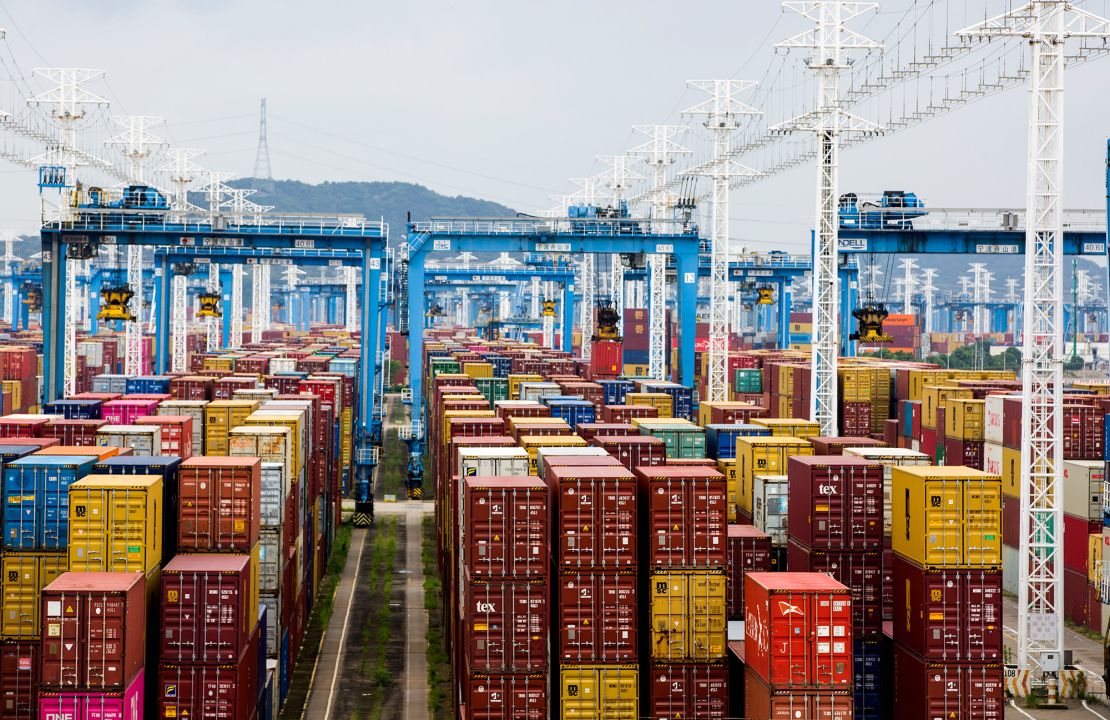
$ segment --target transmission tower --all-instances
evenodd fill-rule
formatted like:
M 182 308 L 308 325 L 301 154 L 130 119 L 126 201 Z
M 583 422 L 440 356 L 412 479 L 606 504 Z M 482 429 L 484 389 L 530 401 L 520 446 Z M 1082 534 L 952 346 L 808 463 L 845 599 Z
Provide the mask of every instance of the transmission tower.
M 686 126 L 663 125 L 633 126 L 633 130 L 647 136 L 648 140 L 630 152 L 643 156 L 644 160 L 653 170 L 653 190 L 651 194 L 651 205 L 652 231 L 656 233 L 666 232 L 665 222 L 668 211 L 667 170 L 675 161 L 677 155 L 690 154 L 691 151 L 675 142 L 674 138 L 686 130 Z M 666 328 L 665 304 L 666 298 L 666 256 L 653 252 L 648 259 L 649 279 L 649 376 L 655 379 L 664 379 L 666 371 L 666 350 L 665 346 Z
M 704 91 L 712 95 L 709 99 L 686 110 L 685 114 L 706 116 L 705 125 L 713 136 L 713 160 L 698 169 L 698 174 L 709 176 L 713 182 L 713 192 L 711 205 L 711 268 L 707 395 L 711 402 L 722 402 L 728 400 L 728 273 L 730 220 L 729 216 L 730 184 L 733 177 L 751 177 L 760 173 L 731 160 L 731 135 L 739 126 L 742 116 L 760 114 L 756 109 L 736 99 L 737 94 L 759 84 L 751 81 L 725 80 L 692 80 L 687 83 L 688 87 Z
M 838 425 L 837 387 L 839 288 L 838 265 L 838 158 L 840 135 L 849 132 L 878 132 L 879 126 L 849 113 L 841 107 L 839 95 L 839 73 L 848 66 L 844 58 L 846 51 L 877 48 L 881 45 L 847 29 L 843 23 L 878 7 L 876 3 L 846 2 L 839 0 L 783 2 L 783 8 L 797 12 L 815 23 L 815 27 L 776 45 L 783 48 L 809 48 L 815 51 L 807 64 L 818 76 L 816 110 L 772 128 L 779 132 L 804 131 L 816 133 L 818 146 L 817 205 L 813 265 L 813 367 L 811 383 L 811 418 L 820 424 L 822 435 L 836 435 Z
M 259 139 L 254 168 L 253 177 L 258 179 L 273 180 L 272 175 L 270 157 L 268 146 L 267 115 L 266 107 L 267 103 L 266 98 L 262 98 L 261 103 L 260 116 Z
M 1063 521 L 1060 499 L 1062 483 L 1063 442 L 1059 431 L 1062 425 L 1063 362 L 1062 221 L 1064 82 L 1065 44 L 1068 37 L 1110 38 L 1110 22 L 1062 0 L 1036 0 L 956 33 L 965 38 L 1021 37 L 1028 41 L 1031 49 L 1029 139 L 1028 143 L 1023 361 L 1022 448 L 1020 499 L 1018 633 L 1018 670 L 1030 669 L 1032 654 L 1051 679 L 1055 677 L 1053 659 L 1059 660 L 1063 645 Z

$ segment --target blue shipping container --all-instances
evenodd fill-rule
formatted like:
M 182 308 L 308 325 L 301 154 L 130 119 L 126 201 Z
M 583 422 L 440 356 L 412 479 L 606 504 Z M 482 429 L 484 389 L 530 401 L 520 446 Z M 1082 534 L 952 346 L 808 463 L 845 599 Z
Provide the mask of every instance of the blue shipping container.
M 70 485 L 91 472 L 96 458 L 75 456 L 36 457 L 32 456 L 8 462 L 4 468 L 4 548 L 25 550 L 63 550 L 68 548 L 68 489 Z
M 140 377 L 127 378 L 125 386 L 125 390 L 126 394 L 161 394 L 169 392 L 170 377 L 164 376 L 142 376 Z
M 884 666 L 882 654 L 882 642 L 878 640 L 854 640 L 854 673 L 855 703 L 853 717 L 857 720 L 880 720 L 882 701 L 884 690 Z
M 764 426 L 748 424 L 710 424 L 705 427 L 706 433 L 706 451 L 708 456 L 715 459 L 736 459 L 736 441 L 738 437 L 771 436 L 771 429 Z
M 610 379 L 603 379 L 595 381 L 603 387 L 604 404 L 609 405 L 624 405 L 627 393 L 632 391 L 634 387 L 634 383 L 628 380 Z
M 120 475 L 159 475 L 163 481 L 163 507 L 174 511 L 164 513 L 162 527 L 163 557 L 171 557 L 177 551 L 177 521 L 178 493 L 178 469 L 181 463 L 181 458 L 174 456 L 116 456 L 96 463 L 91 472 L 95 474 Z
M 51 415 L 60 415 L 67 419 L 87 420 L 92 419 L 101 419 L 102 400 L 80 400 L 70 399 L 55 401 L 44 406 L 44 414 Z
M 649 350 L 639 350 L 629 349 L 625 347 L 622 353 L 622 360 L 624 365 L 649 365 Z
M 693 389 L 676 383 L 669 382 L 643 383 L 643 391 L 651 393 L 666 393 L 672 397 L 673 417 L 687 419 L 693 419 Z
M 558 400 L 545 403 L 551 408 L 551 416 L 565 420 L 572 428 L 576 428 L 579 423 L 596 423 L 596 409 L 593 403 L 583 400 Z
M 285 629 L 282 633 L 281 638 L 281 642 L 279 664 L 279 699 L 283 704 L 289 691 L 290 673 L 290 633 L 289 629 Z

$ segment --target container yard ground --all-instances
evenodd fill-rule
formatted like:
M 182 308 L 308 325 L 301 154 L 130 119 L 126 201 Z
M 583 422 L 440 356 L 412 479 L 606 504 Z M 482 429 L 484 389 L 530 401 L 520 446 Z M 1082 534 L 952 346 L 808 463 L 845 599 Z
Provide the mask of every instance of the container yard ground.
M 1070 700 L 1068 710 L 1049 710 L 1027 707 L 1024 701 L 1018 700 L 1006 705 L 1005 720 L 1040 720 L 1050 718 L 1057 720 L 1110 720 L 1110 705 L 1107 705 L 1104 683 L 1101 676 L 1103 661 L 1102 643 L 1067 626 L 1065 632 L 1065 646 L 1073 651 L 1073 662 L 1088 673 L 1088 689 L 1093 698 L 1085 706 L 1078 701 Z M 1012 653 L 1016 644 L 1017 609 L 1016 598 L 1007 595 L 1003 601 L 1004 619 L 1004 639 L 1007 650 Z

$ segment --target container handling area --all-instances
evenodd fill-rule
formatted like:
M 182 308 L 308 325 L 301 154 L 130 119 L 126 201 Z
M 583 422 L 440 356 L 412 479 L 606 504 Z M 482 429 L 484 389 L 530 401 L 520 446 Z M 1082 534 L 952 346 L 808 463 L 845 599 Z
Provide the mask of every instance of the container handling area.
M 1105 56 L 1110 54 L 1110 0 L 697 3 L 681 8 L 661 0 L 542 3 L 327 3 L 123 4 L 108 11 L 43 0 L 0 10 L 0 458 L 0 720 L 1110 720 L 1110 133 Z M 549 187 L 605 146 L 611 149 L 548 210 Z M 46 59 L 86 58 L 111 70 L 42 66 Z M 134 58 L 189 58 L 175 67 Z M 206 166 L 225 161 L 244 178 Z

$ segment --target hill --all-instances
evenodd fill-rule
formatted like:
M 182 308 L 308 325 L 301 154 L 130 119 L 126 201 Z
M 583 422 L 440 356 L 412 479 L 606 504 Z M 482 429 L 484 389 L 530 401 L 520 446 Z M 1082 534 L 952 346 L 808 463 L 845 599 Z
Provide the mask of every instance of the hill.
M 463 196 L 445 196 L 418 184 L 398 182 L 328 182 L 313 184 L 292 180 L 265 181 L 250 178 L 229 182 L 231 186 L 262 188 L 249 199 L 262 205 L 273 205 L 277 213 L 361 213 L 369 219 L 384 218 L 389 225 L 391 244 L 398 242 L 405 230 L 406 213 L 411 213 L 412 220 L 425 220 L 435 217 L 502 217 L 516 215 L 515 210 L 494 202 Z

